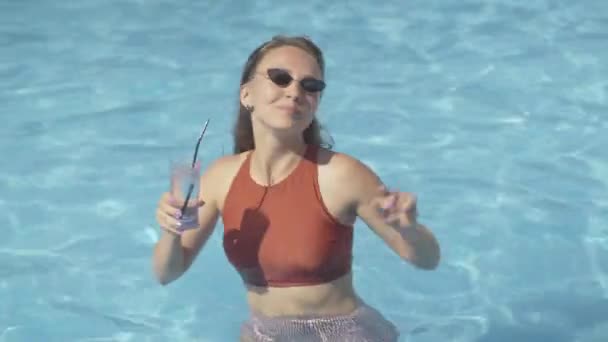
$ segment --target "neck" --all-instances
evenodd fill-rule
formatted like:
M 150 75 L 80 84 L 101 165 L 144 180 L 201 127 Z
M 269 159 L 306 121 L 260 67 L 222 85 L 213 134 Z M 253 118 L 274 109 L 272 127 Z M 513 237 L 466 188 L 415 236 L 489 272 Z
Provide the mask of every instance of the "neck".
M 292 135 L 280 137 L 274 134 L 267 132 L 260 132 L 257 136 L 254 131 L 255 147 L 251 161 L 254 172 L 258 174 L 270 185 L 291 171 L 300 160 L 303 155 L 306 148 L 306 143 L 301 135 L 297 136 Z

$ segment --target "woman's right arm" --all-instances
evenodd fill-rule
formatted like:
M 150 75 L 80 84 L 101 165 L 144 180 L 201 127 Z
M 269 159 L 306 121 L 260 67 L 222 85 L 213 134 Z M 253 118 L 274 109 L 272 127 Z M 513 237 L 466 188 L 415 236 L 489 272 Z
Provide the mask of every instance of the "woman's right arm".
M 181 235 L 176 232 L 178 220 L 174 215 L 180 208 L 179 203 L 172 203 L 170 193 L 164 193 L 161 198 L 156 213 L 157 222 L 162 226 L 162 234 L 155 246 L 153 256 L 153 270 L 157 279 L 162 285 L 166 285 L 180 277 L 189 268 L 204 245 L 213 232 L 220 214 L 217 203 L 217 177 L 221 175 L 221 167 L 215 162 L 200 178 L 200 190 L 198 200 L 193 201 L 192 206 L 199 206 L 199 228 L 184 231 Z

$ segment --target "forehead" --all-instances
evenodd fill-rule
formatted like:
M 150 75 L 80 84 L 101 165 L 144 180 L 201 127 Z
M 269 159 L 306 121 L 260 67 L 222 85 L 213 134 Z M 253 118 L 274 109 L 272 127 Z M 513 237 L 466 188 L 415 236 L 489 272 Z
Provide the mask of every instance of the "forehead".
M 269 50 L 261 60 L 258 66 L 259 69 L 274 68 L 282 68 L 301 75 L 312 75 L 317 77 L 321 77 L 321 71 L 315 57 L 310 53 L 298 47 L 290 46 L 284 46 Z

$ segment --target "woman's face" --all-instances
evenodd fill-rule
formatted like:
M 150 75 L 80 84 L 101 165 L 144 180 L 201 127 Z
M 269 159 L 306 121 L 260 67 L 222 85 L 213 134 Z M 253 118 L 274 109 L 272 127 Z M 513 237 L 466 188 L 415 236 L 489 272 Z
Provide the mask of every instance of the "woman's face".
M 321 94 L 319 90 L 323 88 L 321 71 L 314 57 L 304 50 L 297 47 L 285 46 L 269 50 L 261 60 L 253 71 L 249 82 L 241 86 L 241 104 L 254 107 L 252 118 L 270 129 L 279 130 L 287 130 L 301 133 L 311 124 L 318 106 Z

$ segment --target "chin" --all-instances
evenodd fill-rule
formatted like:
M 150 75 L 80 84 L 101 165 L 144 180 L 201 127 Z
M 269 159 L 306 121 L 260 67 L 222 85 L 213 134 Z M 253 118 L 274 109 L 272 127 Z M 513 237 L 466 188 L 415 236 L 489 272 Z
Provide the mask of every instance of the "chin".
M 311 121 L 310 119 L 303 116 L 294 114 L 290 116 L 284 116 L 280 118 L 276 118 L 270 122 L 269 121 L 269 126 L 274 129 L 281 130 L 295 130 L 302 131 L 306 129 L 310 125 Z

